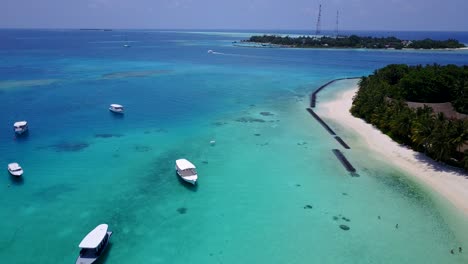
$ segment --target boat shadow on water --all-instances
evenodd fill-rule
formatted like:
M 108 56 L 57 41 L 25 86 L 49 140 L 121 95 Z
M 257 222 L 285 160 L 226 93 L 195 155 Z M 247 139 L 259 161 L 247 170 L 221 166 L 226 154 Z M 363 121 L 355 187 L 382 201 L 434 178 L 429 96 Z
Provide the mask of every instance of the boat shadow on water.
M 14 176 L 10 174 L 9 174 L 11 182 L 11 185 L 15 185 L 19 186 L 24 185 L 24 179 L 21 175 L 21 177 Z
M 182 179 L 181 178 L 177 173 L 177 172 L 175 173 L 180 184 L 188 190 L 192 191 L 193 192 L 197 192 L 198 188 L 198 184 L 192 184 L 187 182 Z
M 21 134 L 15 134 L 13 139 L 17 142 L 22 143 L 27 142 L 29 139 L 29 130 Z
M 109 111 L 109 113 L 112 117 L 114 119 L 124 119 L 125 117 L 125 115 L 120 113 L 116 113 Z
M 97 261 L 94 262 L 94 264 L 102 264 L 106 263 L 107 260 L 110 253 L 109 252 L 111 251 L 113 244 L 109 242 L 109 243 L 104 251 Z

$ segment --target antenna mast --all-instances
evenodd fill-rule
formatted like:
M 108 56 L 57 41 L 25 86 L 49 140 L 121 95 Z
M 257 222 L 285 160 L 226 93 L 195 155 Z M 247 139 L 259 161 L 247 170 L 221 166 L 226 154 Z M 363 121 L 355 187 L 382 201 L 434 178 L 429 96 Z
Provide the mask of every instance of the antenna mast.
M 336 17 L 336 23 L 335 34 L 337 38 L 339 34 L 339 10 L 337 10 Z
M 321 3 L 319 6 L 319 11 L 317 20 L 316 29 L 315 35 L 317 36 L 318 35 L 321 33 Z

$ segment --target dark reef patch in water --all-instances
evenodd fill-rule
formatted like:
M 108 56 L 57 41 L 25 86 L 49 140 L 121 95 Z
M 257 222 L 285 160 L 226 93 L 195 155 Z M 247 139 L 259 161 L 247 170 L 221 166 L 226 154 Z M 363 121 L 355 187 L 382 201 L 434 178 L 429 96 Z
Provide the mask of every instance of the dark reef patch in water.
M 274 116 L 274 114 L 270 112 L 265 112 L 267 111 L 263 112 L 260 112 L 260 115 L 265 116 Z
M 247 123 L 265 123 L 266 121 L 262 119 L 250 117 L 242 117 L 235 119 L 236 122 Z
M 157 133 L 166 133 L 169 131 L 163 128 L 159 128 L 154 131 Z
M 111 138 L 115 137 L 118 138 L 124 136 L 121 134 L 116 134 L 106 133 L 102 133 L 100 134 L 95 134 L 94 137 L 97 138 Z
M 170 70 L 145 70 L 141 71 L 133 71 L 115 72 L 101 75 L 101 79 L 115 79 L 122 78 L 141 77 L 145 77 L 157 75 L 167 74 L 173 72 Z
M 184 207 L 181 207 L 177 209 L 177 212 L 180 214 L 186 214 L 186 213 L 188 209 Z
M 59 143 L 50 145 L 45 147 L 41 147 L 41 149 L 44 148 L 52 149 L 57 152 L 77 152 L 81 151 L 86 148 L 90 146 L 90 144 L 85 142 L 61 142 Z
M 430 205 L 432 208 L 432 203 L 425 192 L 419 186 L 403 175 L 398 173 L 394 173 L 382 174 L 377 172 L 373 170 L 368 170 L 368 173 L 380 182 L 401 194 L 406 197 L 414 200 L 419 202 L 423 202 Z
M 218 127 L 223 126 L 229 123 L 226 122 L 218 121 L 212 123 L 213 126 L 217 126 Z
M 148 152 L 152 150 L 153 149 L 149 146 L 143 145 L 135 145 L 134 148 L 135 151 L 138 152 Z
M 350 227 L 346 225 L 342 225 L 338 226 L 343 230 L 346 231 L 350 230 Z

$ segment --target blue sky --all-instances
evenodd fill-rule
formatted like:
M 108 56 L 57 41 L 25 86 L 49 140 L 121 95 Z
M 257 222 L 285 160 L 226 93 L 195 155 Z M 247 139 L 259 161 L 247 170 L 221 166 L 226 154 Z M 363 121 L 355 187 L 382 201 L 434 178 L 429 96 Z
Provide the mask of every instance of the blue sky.
M 468 0 L 303 0 L 237 0 L 233 1 L 217 0 L 0 0 L 0 27 L 45 28 L 160 28 L 169 29 L 315 29 L 319 3 L 322 3 L 322 29 L 335 29 L 336 11 L 340 10 L 340 29 L 371 30 L 441 30 L 468 31 Z

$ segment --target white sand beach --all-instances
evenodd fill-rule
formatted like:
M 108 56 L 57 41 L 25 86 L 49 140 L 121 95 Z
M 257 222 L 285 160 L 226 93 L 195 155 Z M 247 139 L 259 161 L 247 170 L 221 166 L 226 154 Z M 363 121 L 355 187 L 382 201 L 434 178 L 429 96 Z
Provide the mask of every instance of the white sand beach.
M 441 196 L 445 198 L 464 214 L 468 218 L 468 175 L 462 173 L 442 165 L 430 159 L 423 155 L 397 143 L 374 127 L 362 120 L 351 115 L 349 111 L 352 105 L 352 99 L 358 89 L 357 86 L 352 89 L 344 92 L 331 101 L 320 103 L 319 114 L 325 119 L 331 120 L 356 133 L 363 141 L 367 143 L 369 148 L 383 157 L 389 162 L 405 171 L 427 186 L 438 192 Z

